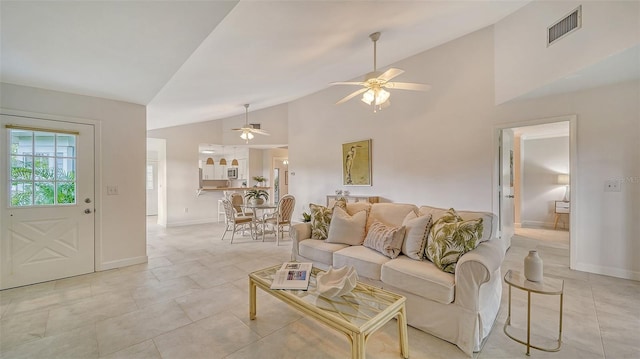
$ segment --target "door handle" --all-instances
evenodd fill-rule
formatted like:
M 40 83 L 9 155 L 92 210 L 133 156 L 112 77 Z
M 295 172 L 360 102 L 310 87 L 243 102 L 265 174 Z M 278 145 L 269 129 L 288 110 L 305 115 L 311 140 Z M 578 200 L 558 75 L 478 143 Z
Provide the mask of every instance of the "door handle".
M 514 198 L 514 195 L 507 195 L 504 197 L 509 198 Z
M 92 213 L 91 209 L 85 209 L 84 212 L 85 214 L 89 214 Z

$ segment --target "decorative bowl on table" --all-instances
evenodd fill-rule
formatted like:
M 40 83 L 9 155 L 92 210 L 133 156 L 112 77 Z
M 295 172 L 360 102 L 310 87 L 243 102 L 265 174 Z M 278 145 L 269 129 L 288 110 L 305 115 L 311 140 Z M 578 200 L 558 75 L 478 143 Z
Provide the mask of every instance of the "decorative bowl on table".
M 338 297 L 347 294 L 353 290 L 357 284 L 358 276 L 354 267 L 350 266 L 346 266 L 338 269 L 331 267 L 326 272 L 317 274 L 316 280 L 317 282 L 317 290 L 321 296 L 328 298 Z

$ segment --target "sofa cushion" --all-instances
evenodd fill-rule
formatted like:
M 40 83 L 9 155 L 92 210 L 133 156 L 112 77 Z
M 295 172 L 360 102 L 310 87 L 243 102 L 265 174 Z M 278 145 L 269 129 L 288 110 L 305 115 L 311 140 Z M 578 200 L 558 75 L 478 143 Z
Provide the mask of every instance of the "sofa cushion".
M 353 216 L 354 214 L 363 210 L 367 212 L 367 216 L 370 212 L 372 204 L 368 202 L 349 202 L 351 203 L 346 203 L 346 210 L 348 214 Z
M 396 227 L 387 226 L 380 222 L 376 221 L 370 227 L 363 244 L 364 246 L 375 250 L 388 257 L 393 258 L 397 257 L 400 253 L 404 239 L 405 232 L 406 228 L 404 226 Z
M 455 212 L 464 220 L 483 218 L 483 228 L 482 237 L 480 238 L 480 242 L 489 240 L 497 233 L 497 216 L 490 212 L 470 211 L 463 211 L 459 210 Z M 419 209 L 419 215 L 433 214 L 432 222 L 434 222 L 448 211 L 448 209 L 426 206 L 421 206 Z
M 400 255 L 395 259 L 387 262 L 382 266 L 381 273 L 381 281 L 397 288 L 422 297 L 444 304 L 452 303 L 455 297 L 455 275 L 444 272 L 435 266 L 432 262 L 426 261 L 416 261 L 404 255 Z
M 298 249 L 300 255 L 313 261 L 317 261 L 329 265 L 333 265 L 333 253 L 349 246 L 345 244 L 328 243 L 324 240 L 312 239 L 306 239 L 298 243 Z
M 479 218 L 468 220 L 464 220 L 456 213 L 454 209 L 450 209 L 447 213 L 434 222 L 430 231 L 427 247 L 427 258 L 433 262 L 436 266 L 446 272 L 455 273 L 455 269 L 458 259 L 467 252 L 474 249 L 480 243 L 479 239 L 483 231 L 483 219 Z
M 350 216 L 343 208 L 335 207 L 326 241 L 330 243 L 340 243 L 352 245 L 359 245 L 363 242 L 365 234 L 365 226 L 367 218 L 367 211 L 362 211 Z
M 333 266 L 337 268 L 348 266 L 353 266 L 356 270 L 359 276 L 375 280 L 380 280 L 380 274 L 382 265 L 391 260 L 391 259 L 372 249 L 362 246 L 350 246 L 333 253 Z
M 336 201 L 333 207 L 329 208 L 324 206 L 311 203 L 309 206 L 311 214 L 311 238 L 318 239 L 326 239 L 328 235 L 328 232 L 330 225 L 334 208 L 346 208 L 346 200 L 342 198 Z
M 402 247 L 402 253 L 412 259 L 418 260 L 422 260 L 423 258 L 428 235 L 432 222 L 432 217 L 430 214 L 418 217 L 414 212 L 410 212 L 404 219 L 403 224 L 406 228 L 405 238 Z
M 398 227 L 402 225 L 404 219 L 410 211 L 416 212 L 418 208 L 412 204 L 388 203 L 376 203 L 371 206 L 366 228 L 368 229 L 375 220 L 389 226 Z

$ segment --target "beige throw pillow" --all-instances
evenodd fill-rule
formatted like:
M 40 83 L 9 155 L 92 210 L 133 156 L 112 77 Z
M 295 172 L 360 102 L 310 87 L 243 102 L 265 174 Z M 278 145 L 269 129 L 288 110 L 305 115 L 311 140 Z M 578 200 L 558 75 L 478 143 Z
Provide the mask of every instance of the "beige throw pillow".
M 346 211 L 339 207 L 334 207 L 333 214 L 329 228 L 328 236 L 325 242 L 332 243 L 341 243 L 351 245 L 360 245 L 363 241 L 365 233 L 365 227 L 367 219 L 367 212 L 363 211 L 356 213 L 351 217 Z
M 427 242 L 428 235 L 432 224 L 432 215 L 417 216 L 415 212 L 411 211 L 403 220 L 403 224 L 406 228 L 405 238 L 402 247 L 402 253 L 412 259 L 419 260 L 424 260 L 423 256 Z
M 391 258 L 395 258 L 400 254 L 405 233 L 405 226 L 397 227 L 390 227 L 378 221 L 374 221 L 370 226 L 363 244 L 364 246 L 375 250 Z

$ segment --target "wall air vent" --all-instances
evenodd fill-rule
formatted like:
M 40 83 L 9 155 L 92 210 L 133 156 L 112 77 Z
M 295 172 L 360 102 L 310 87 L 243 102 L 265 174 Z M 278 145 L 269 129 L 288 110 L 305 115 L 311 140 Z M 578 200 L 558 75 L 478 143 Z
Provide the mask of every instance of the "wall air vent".
M 560 39 L 577 30 L 581 27 L 582 20 L 581 11 L 581 6 L 579 6 L 569 14 L 558 21 L 548 28 L 548 41 L 547 46 L 551 45 Z
M 257 123 L 253 123 L 249 124 L 250 126 L 251 127 L 254 129 L 261 129 L 261 124 Z

